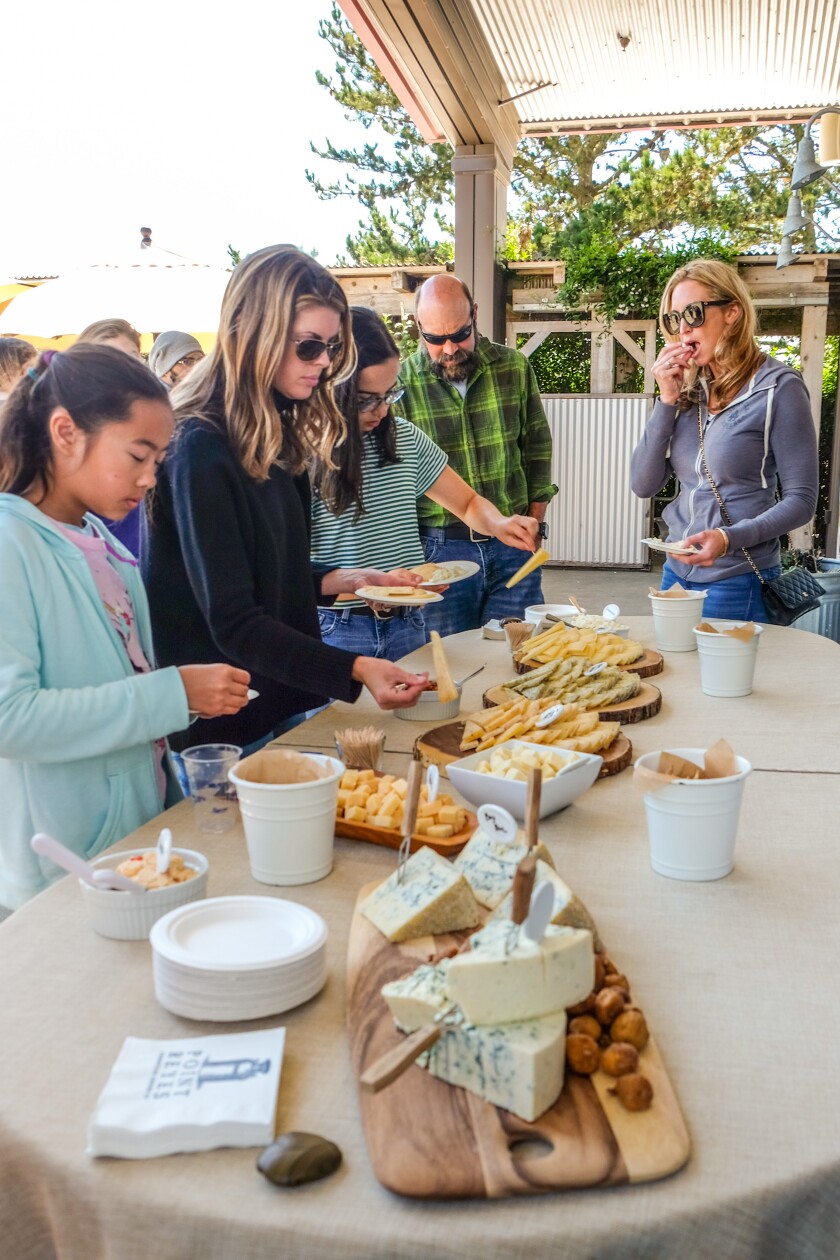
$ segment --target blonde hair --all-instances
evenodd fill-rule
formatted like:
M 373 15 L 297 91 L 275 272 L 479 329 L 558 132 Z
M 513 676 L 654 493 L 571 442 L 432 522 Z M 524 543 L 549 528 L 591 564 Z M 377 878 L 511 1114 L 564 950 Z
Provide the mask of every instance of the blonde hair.
M 88 344 L 98 344 L 107 343 L 121 336 L 125 336 L 133 342 L 139 352 L 141 348 L 141 338 L 136 329 L 126 320 L 119 318 L 98 320 L 88 325 L 77 338 L 77 343 Z
M 333 468 L 332 449 L 345 438 L 346 425 L 334 399 L 334 385 L 352 373 L 355 365 L 355 352 L 347 300 L 340 286 L 325 268 L 293 246 L 268 246 L 247 257 L 234 270 L 223 297 L 218 337 L 212 352 L 172 391 L 171 398 L 177 420 L 196 415 L 217 421 L 221 414 L 234 451 L 245 472 L 256 480 L 265 481 L 276 462 L 295 474 L 302 472 L 312 456 Z M 296 403 L 290 414 L 279 414 L 273 395 L 275 379 L 300 311 L 313 306 L 329 307 L 340 315 L 342 349 L 324 373 L 310 398 Z
M 707 288 L 711 300 L 730 300 L 740 306 L 740 316 L 730 324 L 726 324 L 713 353 L 718 370 L 713 383 L 716 405 L 726 404 L 733 399 L 766 357 L 756 344 L 757 320 L 749 289 L 733 267 L 719 260 L 695 259 L 676 270 L 667 282 L 660 304 L 659 317 L 662 334 L 668 342 L 680 342 L 679 334 L 669 334 L 664 327 L 662 315 L 673 308 L 672 296 L 676 286 L 685 281 L 693 281 Z M 678 403 L 680 410 L 687 410 L 699 397 L 697 380 L 702 370 L 690 369 L 685 373 Z

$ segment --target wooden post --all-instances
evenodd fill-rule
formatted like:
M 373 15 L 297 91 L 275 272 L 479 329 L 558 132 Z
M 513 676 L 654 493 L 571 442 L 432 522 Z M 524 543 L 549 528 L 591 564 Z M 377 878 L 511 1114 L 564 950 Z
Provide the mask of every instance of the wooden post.
M 803 308 L 802 328 L 800 344 L 800 358 L 802 375 L 810 396 L 811 411 L 817 438 L 819 439 L 824 359 L 828 309 L 827 305 L 808 305 Z M 791 531 L 789 536 L 791 547 L 797 550 L 810 551 L 813 545 L 813 521 L 804 526 Z

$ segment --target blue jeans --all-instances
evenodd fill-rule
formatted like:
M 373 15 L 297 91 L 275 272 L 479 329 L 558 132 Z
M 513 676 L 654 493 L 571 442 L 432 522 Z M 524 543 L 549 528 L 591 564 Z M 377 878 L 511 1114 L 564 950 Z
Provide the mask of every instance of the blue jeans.
M 676 584 L 688 590 L 709 590 L 703 606 L 703 617 L 730 620 L 767 622 L 767 615 L 758 579 L 752 571 L 713 581 L 689 581 L 678 577 L 666 561 L 663 568 L 661 589 L 665 590 Z M 765 581 L 779 576 L 781 569 L 779 565 L 760 571 Z M 703 569 L 697 571 L 702 575 Z
M 491 618 L 522 617 L 527 606 L 543 602 L 540 569 L 535 570 L 509 591 L 504 584 L 529 557 L 529 553 L 509 546 L 495 539 L 477 543 L 467 540 L 443 539 L 439 530 L 420 530 L 426 561 L 437 563 L 448 563 L 466 559 L 479 564 L 479 571 L 473 576 L 449 587 L 441 603 L 427 606 L 425 613 L 426 626 L 439 632 L 442 637 L 482 626 Z
M 394 617 L 382 620 L 375 618 L 372 612 L 360 615 L 349 610 L 319 609 L 319 621 L 322 639 L 326 643 L 358 655 L 396 661 L 423 646 L 427 639 L 424 611 L 414 608 L 399 609 Z

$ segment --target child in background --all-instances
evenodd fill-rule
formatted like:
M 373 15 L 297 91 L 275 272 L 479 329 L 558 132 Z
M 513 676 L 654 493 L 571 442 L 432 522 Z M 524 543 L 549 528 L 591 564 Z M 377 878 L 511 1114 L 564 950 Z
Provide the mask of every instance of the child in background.
M 38 352 L 28 341 L 14 337 L 0 337 L 0 404 L 6 398 L 31 363 L 35 362 Z
M 31 851 L 29 841 L 35 831 L 49 832 L 82 856 L 90 859 L 179 799 L 164 736 L 188 726 L 190 709 L 208 716 L 235 714 L 247 701 L 248 673 L 222 663 L 155 670 L 148 607 L 136 562 L 92 513 L 118 519 L 137 506 L 151 487 L 173 431 L 173 418 L 166 391 L 142 363 L 112 348 L 82 344 L 63 353 L 46 351 L 18 384 L 0 411 L 0 778 L 3 824 L 0 834 L 0 904 L 15 908 L 64 873 Z

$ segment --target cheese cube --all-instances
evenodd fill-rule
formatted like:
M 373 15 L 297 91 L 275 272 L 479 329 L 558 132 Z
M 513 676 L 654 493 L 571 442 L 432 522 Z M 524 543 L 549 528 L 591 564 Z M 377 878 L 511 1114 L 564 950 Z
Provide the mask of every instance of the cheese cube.
M 340 783 L 341 788 L 354 789 L 357 787 L 359 780 L 359 771 L 354 769 L 348 769 L 343 773 Z
M 427 829 L 426 834 L 431 837 L 442 839 L 443 838 L 449 838 L 454 835 L 454 827 L 450 824 L 432 824 Z
M 378 827 L 394 830 L 394 820 L 392 816 L 388 814 L 378 814 L 373 816 L 367 815 L 367 820 L 369 824 Z
M 454 860 L 454 865 L 466 878 L 480 904 L 494 910 L 511 889 L 518 864 L 527 852 L 524 830 L 518 831 L 516 843 L 511 844 L 492 837 L 479 828 L 473 835 L 463 850 Z M 543 843 L 536 845 L 538 859 L 553 867 L 551 855 Z
M 364 823 L 367 819 L 367 812 L 364 806 L 353 805 L 355 806 L 347 806 L 344 811 L 344 818 L 349 821 L 354 821 Z
M 380 812 L 380 808 L 382 803 L 382 799 L 380 795 L 376 793 L 372 793 L 366 800 L 366 807 L 368 812 L 375 815 Z
M 448 861 L 427 847 L 422 847 L 404 863 L 402 880 L 398 881 L 398 870 L 377 887 L 359 906 L 360 911 L 391 941 L 397 942 L 428 934 L 438 934 L 476 926 L 479 920 L 478 905 L 466 880 Z
M 399 796 L 395 791 L 391 790 L 382 800 L 381 813 L 395 814 L 397 810 L 401 807 L 401 801 Z
M 407 791 L 407 780 L 404 778 L 396 778 L 392 785 L 392 790 L 397 793 L 400 797 L 404 797 Z
M 338 804 L 339 808 L 343 808 L 348 803 L 348 799 L 351 793 L 349 789 L 339 788 L 338 791 Z
M 566 1019 L 565 1012 L 555 1012 L 540 1019 L 508 1024 L 500 1027 L 444 1024 L 442 1036 L 417 1062 L 438 1078 L 469 1090 L 493 1105 L 506 1109 L 526 1121 L 534 1121 L 555 1102 L 562 1090 L 564 1078 Z
M 590 993 L 594 984 L 594 952 L 590 931 L 549 925 L 540 943 L 530 940 L 520 928 L 509 920 L 494 920 L 472 936 L 470 950 L 452 957 L 448 975 L 449 997 L 459 1004 L 468 1022 L 481 1025 L 498 1025 L 537 1018 L 576 1004 Z
M 458 820 L 462 812 L 457 806 L 451 806 L 445 805 L 440 807 L 438 815 L 440 824 L 455 824 Z
M 346 802 L 347 807 L 361 806 L 364 807 L 368 794 L 361 790 L 355 789 L 349 793 Z
M 358 783 L 371 782 L 375 781 L 375 771 L 371 769 L 366 769 L 358 772 Z
M 556 925 L 587 929 L 592 933 L 595 950 L 603 949 L 594 921 L 585 906 L 564 882 L 553 867 L 538 859 L 535 880 L 535 886 L 547 880 L 553 885 L 555 895 L 554 910 L 550 921 Z M 503 901 L 498 904 L 491 917 L 491 921 L 500 918 L 511 919 L 512 897 L 509 893 Z M 467 851 L 468 845 L 459 857 L 462 858 Z
M 384 985 L 381 991 L 397 1026 L 401 1031 L 409 1033 L 432 1021 L 437 1013 L 450 1005 L 446 992 L 446 980 L 450 959 L 445 959 L 437 964 L 422 964 L 411 975 Z

